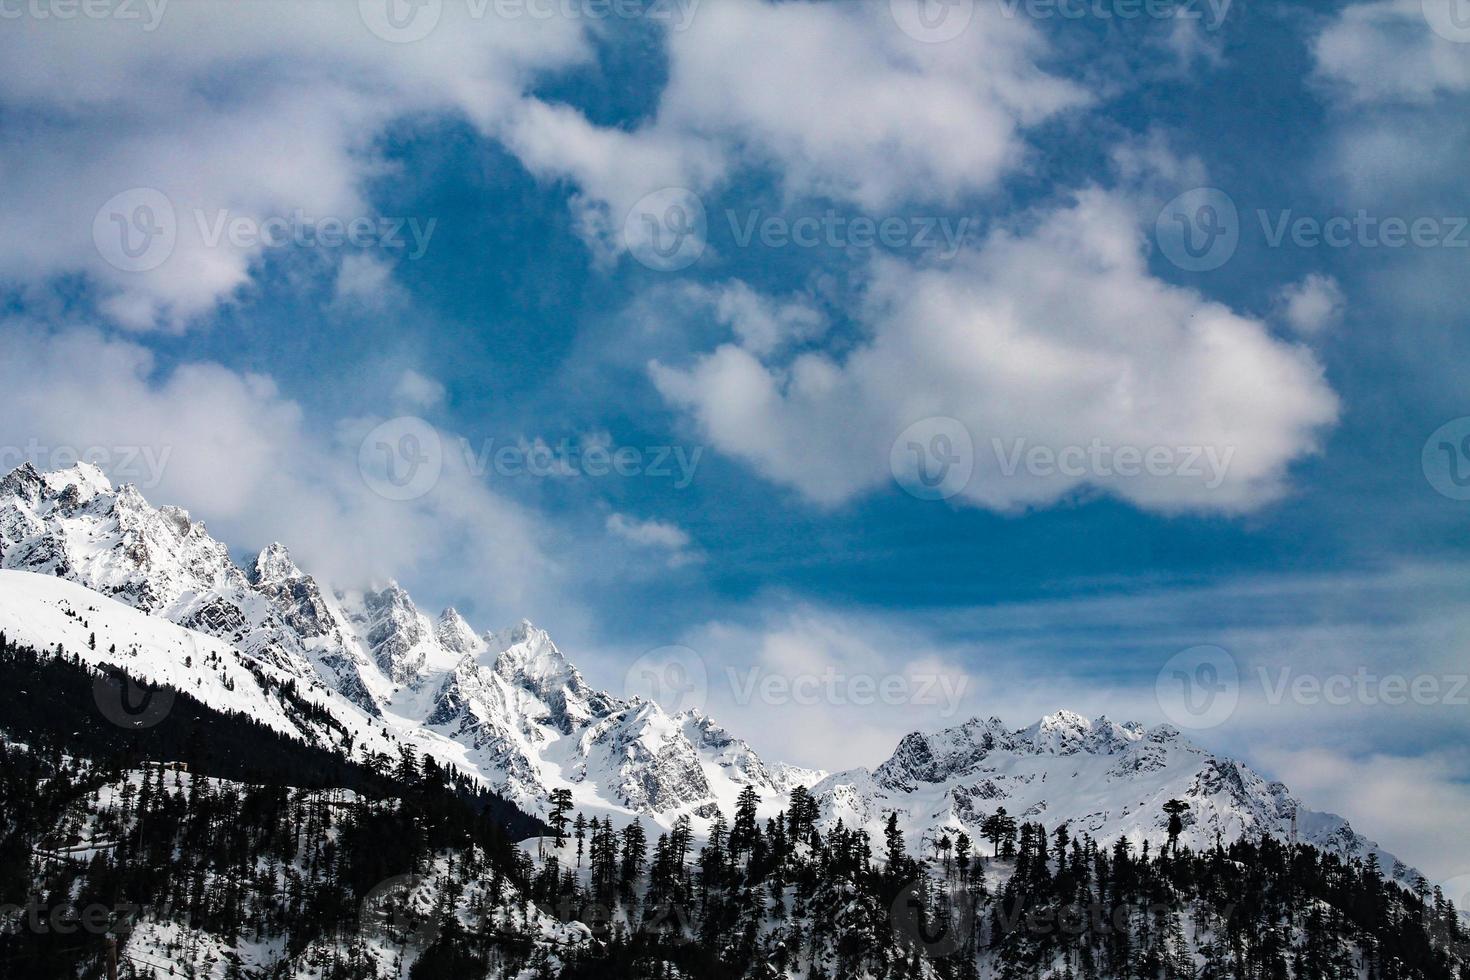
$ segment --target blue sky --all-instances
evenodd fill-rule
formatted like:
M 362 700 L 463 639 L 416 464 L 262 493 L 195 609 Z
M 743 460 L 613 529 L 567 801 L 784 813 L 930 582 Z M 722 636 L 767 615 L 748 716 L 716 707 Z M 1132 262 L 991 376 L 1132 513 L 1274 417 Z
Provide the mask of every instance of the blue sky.
M 3 305 L 0 442 L 44 465 L 78 448 L 102 448 L 116 479 L 143 482 L 150 500 L 185 504 L 243 555 L 280 538 L 307 569 L 347 588 L 398 578 L 430 609 L 452 602 L 482 629 L 531 616 L 608 688 L 644 651 L 676 643 L 694 650 L 713 678 L 730 664 L 968 677 L 964 708 L 1021 725 L 1056 707 L 1165 721 L 1154 683 L 1172 654 L 1207 644 L 1226 650 L 1243 674 L 1241 710 L 1198 740 L 1240 753 L 1447 878 L 1470 872 L 1464 844 L 1443 859 L 1464 814 L 1466 708 L 1452 698 L 1421 706 L 1265 704 L 1249 677 L 1286 668 L 1324 678 L 1363 669 L 1450 680 L 1463 671 L 1467 506 L 1448 479 L 1464 418 L 1469 204 L 1463 184 L 1470 43 L 1452 1 L 1149 4 L 1125 0 L 872 3 L 658 2 L 599 17 L 597 4 L 363 4 L 110 7 L 67 20 L 44 1 L 7 20 L 0 102 L 0 299 Z M 817 766 L 875 763 L 902 731 L 962 720 L 912 703 L 884 712 L 827 704 L 793 718 L 732 701 L 711 688 L 710 709 L 764 750 Z M 359 455 L 368 435 L 429 434 L 441 476 L 411 500 L 389 500 Z M 533 476 L 485 466 L 497 450 L 562 444 L 632 452 L 636 474 Z M 1005 468 L 1005 453 L 1093 445 L 1162 451 L 1166 473 L 1130 476 L 1089 463 L 1076 475 Z M 968 478 L 919 500 L 906 442 L 936 450 L 962 432 Z M 117 250 L 115 221 L 159 217 L 170 231 L 139 258 Z M 650 246 L 698 210 L 705 218 L 670 267 Z M 321 217 L 366 221 L 362 241 L 331 247 Z M 250 236 L 275 220 L 294 240 L 269 248 Z M 137 447 L 168 461 L 154 473 L 122 462 Z M 892 229 L 885 242 L 865 241 L 863 221 Z M 1214 449 L 1221 472 L 1187 470 Z M 1184 227 L 1210 249 L 1180 252 Z

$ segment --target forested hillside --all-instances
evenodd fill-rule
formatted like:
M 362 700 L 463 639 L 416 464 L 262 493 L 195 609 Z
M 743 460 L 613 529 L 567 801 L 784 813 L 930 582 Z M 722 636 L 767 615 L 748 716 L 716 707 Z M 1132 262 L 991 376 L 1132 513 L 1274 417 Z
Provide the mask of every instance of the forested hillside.
M 109 931 L 117 937 L 120 975 L 302 978 L 582 976 L 1065 978 L 1467 978 L 1470 936 L 1458 911 L 1436 891 L 1413 892 L 1385 881 L 1374 857 L 1360 863 L 1268 837 L 1205 849 L 1100 847 L 1089 837 L 996 814 L 980 841 L 943 837 L 918 854 L 893 820 L 881 841 L 841 826 L 822 833 L 813 797 L 798 789 L 789 810 L 762 822 L 754 788 L 699 841 L 685 819 L 652 840 L 637 821 L 621 829 L 575 813 L 565 794 L 550 801 L 551 827 L 546 838 L 514 844 L 541 825 L 434 764 L 407 756 L 369 768 L 341 763 L 243 719 L 210 712 L 179 691 L 166 721 L 137 731 L 87 721 L 89 703 L 110 681 L 67 656 L 2 644 L 0 680 L 13 693 L 0 752 L 0 890 L 5 905 L 0 977 L 104 976 Z

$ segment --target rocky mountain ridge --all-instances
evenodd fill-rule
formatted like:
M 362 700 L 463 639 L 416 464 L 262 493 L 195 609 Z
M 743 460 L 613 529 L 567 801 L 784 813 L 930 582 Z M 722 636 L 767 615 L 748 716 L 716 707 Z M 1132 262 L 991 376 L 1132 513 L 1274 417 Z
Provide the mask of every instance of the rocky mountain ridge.
M 895 810 L 912 840 L 928 842 L 963 829 L 977 841 L 982 820 L 1001 806 L 1018 818 L 1068 825 L 1097 839 L 1162 843 L 1168 826 L 1160 806 L 1173 797 L 1190 803 L 1183 840 L 1197 846 L 1261 835 L 1292 836 L 1351 858 L 1377 852 L 1386 870 L 1404 879 L 1410 871 L 1339 817 L 1307 810 L 1287 790 L 1238 762 L 1211 754 L 1166 725 L 1153 729 L 1062 711 L 1015 731 L 996 718 L 974 719 L 940 732 L 908 734 L 880 766 L 828 774 L 767 763 L 745 742 L 696 710 L 671 715 L 655 702 L 595 690 L 542 629 L 524 621 L 502 632 L 479 633 L 453 608 L 430 619 L 396 583 L 361 592 L 331 590 L 297 567 L 285 546 L 272 543 L 241 568 L 204 526 L 179 507 L 153 507 L 131 486 L 114 487 L 96 467 L 83 465 L 44 474 L 26 464 L 0 480 L 0 585 L 0 627 L 47 645 L 61 641 L 37 626 L 67 632 L 73 650 L 83 638 L 58 608 L 88 607 L 100 648 L 137 649 L 124 667 L 145 679 L 189 682 L 177 659 L 189 637 L 202 637 L 214 665 L 229 663 L 235 677 L 263 669 L 312 691 L 337 719 L 335 748 L 354 753 L 423 752 L 476 777 L 530 812 L 543 812 L 552 789 L 569 788 L 578 808 L 626 822 L 639 815 L 666 825 L 685 812 L 700 826 L 719 809 L 728 816 L 742 787 L 754 786 L 769 814 L 782 807 L 798 780 L 807 784 L 819 803 L 822 826 L 862 826 L 875 834 Z M 228 693 L 233 707 L 274 718 L 283 712 L 263 693 L 255 704 L 239 682 Z M 60 595 L 41 575 L 82 587 Z M 177 633 L 149 629 L 142 618 L 173 625 Z

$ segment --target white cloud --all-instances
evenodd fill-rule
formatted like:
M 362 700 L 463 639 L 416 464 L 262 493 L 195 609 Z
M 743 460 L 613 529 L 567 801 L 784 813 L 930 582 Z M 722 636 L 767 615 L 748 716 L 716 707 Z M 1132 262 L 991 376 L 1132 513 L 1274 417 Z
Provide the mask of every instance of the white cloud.
M 23 455 L 46 467 L 62 452 L 97 447 L 110 452 L 114 479 L 142 484 L 142 474 L 119 465 L 134 447 L 165 463 L 143 492 L 154 504 L 177 503 L 208 522 L 212 533 L 235 549 L 256 549 L 276 539 L 287 543 L 306 569 L 339 586 L 351 587 L 395 577 L 424 586 L 421 595 L 464 596 L 467 582 L 491 583 L 483 613 L 494 624 L 563 607 L 550 601 L 565 583 L 548 547 L 555 538 L 534 514 L 491 492 L 472 472 L 450 433 L 436 433 L 443 469 L 436 483 L 420 498 L 403 502 L 376 495 L 358 466 L 358 446 L 379 418 L 348 418 L 326 432 L 310 425 L 299 405 L 284 397 L 269 376 L 237 373 L 216 364 L 189 361 L 164 371 L 144 347 L 87 330 L 53 331 L 14 321 L 0 325 L 6 356 L 0 363 L 0 388 L 5 391 L 6 411 L 0 421 L 0 446 L 10 467 Z
M 747 740 L 767 759 L 829 769 L 876 765 L 887 758 L 902 737 L 913 730 L 931 730 L 960 723 L 979 707 L 972 680 L 947 650 L 933 644 L 919 631 L 903 629 L 878 617 L 805 606 L 768 612 L 758 623 L 711 622 L 694 630 L 682 641 L 702 658 L 708 677 L 708 713 Z M 881 694 L 886 679 L 892 697 Z
M 910 202 L 949 204 L 967 194 L 986 190 L 1024 158 L 1023 129 L 1090 101 L 1082 91 L 1036 67 L 1047 47 L 1033 26 L 990 5 L 977 5 L 976 22 L 948 44 L 924 44 L 899 31 L 884 3 L 771 3 L 766 0 L 731 0 L 703 5 L 688 29 L 668 34 L 670 75 L 653 120 L 632 131 L 594 126 L 574 109 L 529 101 L 504 129 L 506 141 L 537 174 L 576 181 L 584 233 L 605 258 L 621 250 L 624 219 L 642 196 L 666 187 L 685 187 L 702 194 L 738 166 L 774 169 L 788 197 L 823 195 L 875 211 Z
M 652 519 L 642 520 L 617 512 L 608 516 L 605 526 L 609 533 L 641 550 L 650 550 L 663 553 L 668 567 L 679 568 L 699 560 L 697 553 L 691 550 L 692 539 L 688 532 L 673 523 Z
M 747 620 L 716 620 L 690 630 L 676 640 L 698 653 L 706 669 L 709 713 L 768 758 L 829 769 L 879 764 L 910 731 L 932 731 L 993 714 L 1017 729 L 1061 708 L 1150 726 L 1170 722 L 1155 695 L 1159 673 L 1176 652 L 1205 644 L 1223 648 L 1239 666 L 1239 706 L 1216 728 L 1183 727 L 1183 735 L 1206 749 L 1245 761 L 1286 785 L 1312 808 L 1337 812 L 1388 849 L 1440 880 L 1470 872 L 1470 847 L 1456 836 L 1470 791 L 1470 770 L 1458 752 L 1468 734 L 1463 685 L 1441 704 L 1398 704 L 1371 697 L 1349 704 L 1288 695 L 1272 703 L 1271 692 L 1285 669 L 1291 678 L 1437 676 L 1447 696 L 1467 673 L 1462 654 L 1470 627 L 1465 611 L 1470 580 L 1460 564 L 1309 576 L 1263 575 L 1186 588 L 1111 581 L 1085 597 L 895 612 L 840 608 L 767 595 Z M 901 678 L 910 697 L 886 703 L 855 678 Z
M 1277 296 L 1278 313 L 1292 329 L 1303 335 L 1313 335 L 1339 323 L 1345 310 L 1345 298 L 1339 285 L 1334 277 L 1313 273 L 1296 283 L 1282 287 Z
M 1284 493 L 1288 464 L 1315 449 L 1321 429 L 1336 419 L 1337 401 L 1311 351 L 1275 340 L 1262 323 L 1151 276 L 1135 204 L 1123 196 L 1094 189 L 1079 193 L 1069 207 L 1039 215 L 1031 228 L 998 231 L 948 265 L 916 266 L 891 258 L 875 261 L 862 316 L 871 333 L 867 342 L 844 354 L 805 351 L 786 363 L 740 344 L 724 344 L 685 368 L 653 363 L 652 379 L 669 402 L 686 410 L 715 448 L 746 461 L 769 480 L 794 487 L 814 502 L 833 506 L 887 483 L 894 440 L 910 425 L 932 417 L 956 418 L 973 441 L 974 472 L 959 499 L 977 506 L 1002 509 L 1049 504 L 1084 486 L 1096 486 L 1146 509 L 1240 512 L 1259 507 Z M 1112 452 L 1169 452 L 1171 462 L 1142 469 Z M 1036 450 L 1070 454 L 1067 466 L 1046 466 Z M 1075 456 L 1097 444 L 1111 451 L 1101 463 Z
M 897 29 L 885 4 L 799 4 L 741 0 L 703 5 L 685 30 L 664 32 L 671 72 L 653 120 L 633 130 L 597 127 L 574 109 L 525 97 L 535 76 L 592 58 L 585 32 L 601 25 L 571 18 L 474 16 L 474 5 L 444 4 L 436 29 L 413 43 L 390 43 L 372 34 L 355 5 L 266 0 L 246 4 L 204 1 L 168 5 L 155 30 L 121 19 L 13 20 L 0 42 L 9 75 L 0 103 L 26 131 L 0 151 L 9 193 L 0 204 L 0 232 L 11 245 L 0 258 L 0 276 L 36 283 L 81 271 L 99 286 L 99 308 L 126 328 L 179 330 L 248 287 L 266 246 L 218 230 L 234 220 L 255 229 L 279 218 L 374 218 L 363 186 L 390 166 L 375 154 L 374 140 L 393 119 L 419 112 L 460 112 L 488 135 L 502 139 L 538 175 L 571 179 L 582 232 L 605 260 L 621 251 L 623 219 L 642 195 L 668 185 L 711 189 L 735 167 L 773 167 L 788 195 L 822 194 L 877 210 L 916 200 L 940 205 L 988 188 L 1024 157 L 1023 129 L 1089 100 L 1080 90 L 1036 67 L 1047 48 L 1034 26 L 983 6 L 964 35 L 945 45 L 925 45 Z M 352 258 L 337 280 L 340 296 L 362 299 L 381 285 L 383 268 Z M 142 258 L 120 255 L 124 233 L 134 250 L 151 241 Z
M 1439 751 L 1412 757 L 1381 753 L 1357 757 L 1321 748 L 1285 748 L 1278 745 L 1260 745 L 1253 754 L 1312 808 L 1345 815 L 1357 831 L 1381 844 L 1410 865 L 1423 869 L 1427 877 L 1440 881 L 1470 875 L 1470 844 L 1462 830 L 1466 814 L 1470 811 L 1470 769 L 1462 755 Z
M 678 551 L 688 547 L 691 541 L 689 534 L 672 523 L 653 520 L 639 520 L 620 513 L 612 513 L 606 520 L 607 531 L 636 545 L 659 548 Z
M 1462 0 L 1377 0 L 1343 7 L 1312 42 L 1318 75 L 1349 102 L 1356 103 L 1399 102 L 1425 103 L 1443 94 L 1470 91 L 1470 29 L 1451 20 L 1451 11 Z
M 83 271 L 100 284 L 103 311 L 127 327 L 180 329 L 247 285 L 265 248 L 239 235 L 214 235 L 221 217 L 258 228 L 269 218 L 341 219 L 375 216 L 363 195 L 364 180 L 385 170 L 371 143 L 388 121 L 417 111 L 455 111 L 487 129 L 515 106 L 531 73 L 583 60 L 589 52 L 579 23 L 569 18 L 470 21 L 468 7 L 446 3 L 438 29 L 416 43 L 393 44 L 372 35 L 356 5 L 263 0 L 246 4 L 204 1 L 169 5 L 154 31 L 120 18 L 15 19 L 0 34 L 0 56 L 9 70 L 0 103 L 19 130 L 0 150 L 8 190 L 0 204 L 0 232 L 8 244 L 0 258 L 0 276 L 35 281 Z M 172 249 L 161 234 L 136 266 L 118 268 L 112 211 L 132 229 L 132 247 L 141 248 L 143 227 L 173 229 Z M 135 188 L 153 188 L 168 200 L 129 198 L 113 199 Z
M 721 286 L 702 290 L 702 298 L 713 306 L 716 320 L 734 332 L 744 347 L 758 354 L 769 354 L 789 343 L 799 343 L 819 337 L 827 325 L 825 315 L 806 298 L 773 299 L 757 292 L 744 282 L 734 280 Z
M 366 253 L 344 255 L 338 267 L 335 282 L 334 303 L 369 309 L 383 309 L 400 298 L 400 292 L 392 279 L 392 265 L 380 258 Z
M 395 397 L 412 407 L 422 409 L 435 407 L 443 402 L 446 392 L 445 386 L 437 380 L 410 369 L 406 369 L 399 378 L 394 390 Z

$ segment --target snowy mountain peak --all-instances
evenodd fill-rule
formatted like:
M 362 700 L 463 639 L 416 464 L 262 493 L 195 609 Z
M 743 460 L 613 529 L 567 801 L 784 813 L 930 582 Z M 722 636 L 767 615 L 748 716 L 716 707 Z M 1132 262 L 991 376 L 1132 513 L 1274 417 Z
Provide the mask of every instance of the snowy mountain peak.
M 99 467 L 89 462 L 81 461 L 70 467 L 49 471 L 41 475 L 42 480 L 53 493 L 61 494 L 74 488 L 84 501 L 98 494 L 111 492 L 114 488 L 111 482 Z
M 380 591 L 364 593 L 363 599 L 370 623 L 366 638 L 373 658 L 380 669 L 399 685 L 412 683 L 423 670 L 428 656 L 423 644 L 431 635 L 427 621 L 420 614 L 408 593 L 392 580 Z
M 511 628 L 486 635 L 487 652 L 494 658 L 496 671 L 509 680 L 523 679 L 553 683 L 570 679 L 574 676 L 580 682 L 580 675 L 565 658 L 546 632 L 536 627 L 528 620 L 523 620 Z
M 1064 709 L 1048 716 L 1018 734 L 1021 741 L 1040 753 L 1063 755 L 1079 752 L 1098 754 L 1110 754 L 1143 736 L 1144 727 L 1135 722 L 1119 725 L 1102 716 L 1095 722 L 1077 713 Z
M 529 619 L 523 619 L 514 625 L 502 630 L 489 632 L 485 636 L 486 643 L 492 651 L 498 654 L 513 647 L 532 643 L 549 642 L 548 634 L 534 625 Z
M 260 552 L 253 563 L 252 573 L 252 582 L 258 585 L 265 583 L 281 583 L 304 577 L 302 572 L 292 559 L 286 547 L 278 542 L 273 542 Z
M 1092 727 L 1091 720 L 1075 712 L 1065 709 L 1061 709 L 1055 713 L 1044 716 L 1038 724 L 1042 730 L 1090 731 Z
M 446 607 L 440 615 L 435 627 L 436 636 L 440 644 L 447 650 L 459 655 L 474 653 L 484 648 L 484 641 L 478 636 L 470 625 L 454 607 Z
M 1020 819 L 1070 825 L 1102 842 L 1167 839 L 1161 801 L 1177 798 L 1190 804 L 1183 839 L 1193 847 L 1264 834 L 1289 835 L 1295 814 L 1301 839 L 1349 858 L 1378 852 L 1380 863 L 1402 881 L 1407 870 L 1336 816 L 1304 810 L 1285 787 L 1228 758 L 1214 756 L 1167 726 L 1151 728 L 1059 710 L 1018 731 L 996 718 L 974 718 L 942 731 L 907 734 L 881 766 L 828 774 L 765 763 L 747 743 L 696 710 L 671 717 L 654 701 L 626 700 L 591 688 L 546 632 L 527 621 L 481 638 L 454 609 L 426 618 L 397 582 L 369 592 L 327 592 L 296 566 L 284 545 L 270 544 L 245 569 L 181 507 L 151 507 L 132 484 L 114 489 L 94 466 L 43 474 L 26 464 L 0 479 L 0 568 L 27 579 L 59 578 L 121 603 L 138 615 L 118 617 L 121 648 L 144 616 L 204 634 L 237 653 L 242 672 L 254 664 L 343 698 L 342 731 L 382 731 L 383 745 L 411 745 L 465 768 L 528 809 L 541 810 L 552 788 L 571 787 L 580 804 L 624 814 L 712 816 L 717 807 L 728 813 L 742 788 L 753 785 L 773 813 L 798 782 L 807 785 L 819 802 L 824 828 L 838 821 L 879 834 L 888 814 L 897 812 L 914 841 L 962 826 L 975 838 L 981 822 L 1000 805 Z M 13 586 L 11 610 L 0 600 L 0 625 L 19 635 L 57 619 L 42 588 L 32 603 Z M 183 683 L 219 681 L 161 654 L 148 664 Z M 283 708 L 262 693 L 237 705 L 264 718 L 275 718 Z M 317 722 L 307 717 L 280 721 L 302 731 Z M 231 687 L 214 691 L 223 705 L 236 706 Z

